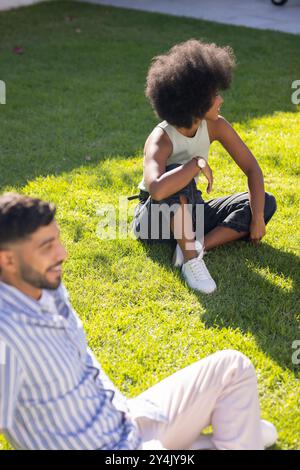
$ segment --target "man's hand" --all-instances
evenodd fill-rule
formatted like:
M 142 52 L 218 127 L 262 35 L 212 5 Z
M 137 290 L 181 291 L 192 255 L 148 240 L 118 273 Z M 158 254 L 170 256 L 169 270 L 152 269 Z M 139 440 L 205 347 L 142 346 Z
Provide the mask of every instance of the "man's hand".
M 250 226 L 250 238 L 253 244 L 258 244 L 263 237 L 265 236 L 266 232 L 266 228 L 264 219 L 263 215 L 258 218 L 252 218 L 252 220 Z

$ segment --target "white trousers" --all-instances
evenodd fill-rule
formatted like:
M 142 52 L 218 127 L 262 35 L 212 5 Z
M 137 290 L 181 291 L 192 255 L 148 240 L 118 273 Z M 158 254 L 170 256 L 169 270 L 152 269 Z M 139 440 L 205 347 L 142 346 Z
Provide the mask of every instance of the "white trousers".
M 135 419 L 144 441 L 159 440 L 161 448 L 178 450 L 185 449 L 202 449 L 205 439 L 200 432 L 208 426 L 212 424 L 213 432 L 212 439 L 213 447 L 220 450 L 262 450 L 263 446 L 260 422 L 260 410 L 255 370 L 249 359 L 240 352 L 233 350 L 224 350 L 211 355 L 173 374 L 142 393 L 139 397 L 146 397 L 157 404 L 162 411 L 168 418 L 168 422 L 155 421 L 149 418 L 139 417 Z

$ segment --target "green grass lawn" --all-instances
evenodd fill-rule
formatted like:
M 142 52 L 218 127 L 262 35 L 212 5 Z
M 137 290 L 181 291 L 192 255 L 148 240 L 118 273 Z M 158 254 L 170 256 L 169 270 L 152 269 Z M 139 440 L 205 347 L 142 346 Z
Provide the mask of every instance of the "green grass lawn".
M 219 349 L 235 348 L 248 355 L 257 369 L 262 415 L 279 427 L 279 449 L 300 449 L 300 366 L 292 363 L 292 342 L 300 339 L 299 321 L 300 281 L 299 238 L 300 108 L 291 103 L 291 82 L 300 78 L 299 52 L 300 37 L 286 34 L 120 9 L 62 1 L 42 4 L 0 14 L 0 77 L 7 85 L 7 105 L 0 105 L 0 191 L 16 190 L 53 201 L 58 205 L 58 219 L 69 255 L 65 268 L 65 283 L 69 290 L 73 304 L 84 323 L 89 343 L 106 371 L 125 394 L 133 396 L 173 372 Z M 192 37 L 234 47 L 238 63 L 232 89 L 224 94 L 223 115 L 231 122 L 257 158 L 264 172 L 266 189 L 277 197 L 278 211 L 267 227 L 267 234 L 258 248 L 241 241 L 208 253 L 206 263 L 219 288 L 212 296 L 200 295 L 188 289 L 181 279 L 179 272 L 172 269 L 170 249 L 164 247 L 146 248 L 134 239 L 100 240 L 95 233 L 98 224 L 97 207 L 104 203 L 118 204 L 118 197 L 136 193 L 142 174 L 142 150 L 145 139 L 157 122 L 144 96 L 145 76 L 152 57 L 167 50 L 174 44 Z M 246 178 L 222 148 L 214 143 L 211 148 L 210 162 L 214 172 L 214 197 L 248 189 Z M 24 55 L 12 54 L 12 47 L 23 46 Z M 206 180 L 201 179 L 198 185 L 205 195 Z M 0 448 L 10 448 L 4 438 L 0 438 Z M 137 200 L 128 202 L 131 211 Z

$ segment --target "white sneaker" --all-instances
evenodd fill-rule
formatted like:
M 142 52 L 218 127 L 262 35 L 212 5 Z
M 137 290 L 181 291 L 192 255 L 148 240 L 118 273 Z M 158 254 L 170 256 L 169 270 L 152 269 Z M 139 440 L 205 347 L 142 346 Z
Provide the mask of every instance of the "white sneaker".
M 180 267 L 182 266 L 184 262 L 184 258 L 183 253 L 178 243 L 177 243 L 176 247 L 174 251 L 172 259 L 172 263 L 174 266 L 175 267 Z M 198 253 L 199 254 L 203 253 L 203 257 L 207 252 L 203 250 L 203 247 L 200 241 L 196 240 L 195 243 L 195 247 Z
M 203 252 L 199 256 L 188 261 L 183 264 L 181 272 L 183 277 L 187 283 L 192 289 L 205 293 L 211 293 L 216 290 L 216 286 L 215 282 L 212 278 L 203 260 Z
M 276 442 L 278 438 L 278 434 L 275 426 L 271 423 L 265 420 L 260 420 L 261 429 L 263 445 L 264 449 L 273 446 Z M 214 450 L 216 449 L 213 443 L 213 433 L 203 435 L 202 433 L 197 440 L 188 450 Z
M 183 253 L 178 243 L 177 243 L 176 247 L 174 251 L 172 259 L 172 263 L 174 266 L 175 267 L 181 267 L 184 261 L 184 258 Z
M 265 420 L 261 420 L 261 427 L 262 437 L 264 448 L 267 448 L 273 446 L 276 442 L 278 438 L 278 433 L 275 426 L 271 423 L 270 422 Z

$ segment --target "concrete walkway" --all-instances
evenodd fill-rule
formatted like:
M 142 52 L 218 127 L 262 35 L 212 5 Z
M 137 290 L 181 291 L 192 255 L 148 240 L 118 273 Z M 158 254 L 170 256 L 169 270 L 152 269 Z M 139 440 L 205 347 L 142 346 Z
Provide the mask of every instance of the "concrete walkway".
M 22 6 L 26 6 L 31 4 L 39 2 L 41 0 L 0 0 L 0 10 L 7 10 L 15 8 Z
M 272 5 L 271 0 L 79 0 L 91 3 L 121 7 L 154 12 L 159 12 L 177 16 L 182 16 L 208 20 L 226 24 L 241 25 L 254 28 L 276 30 L 296 34 L 300 34 L 300 0 L 290 0 L 283 6 L 280 7 Z
M 272 4 L 270 0 L 79 0 L 79 1 L 125 8 L 129 8 L 153 12 L 159 12 L 177 16 L 182 16 L 208 20 L 226 24 L 241 25 L 254 28 L 276 30 L 300 35 L 300 0 L 289 0 L 283 7 L 277 7 Z M 0 10 L 5 10 L 35 3 L 42 0 L 0 0 Z

